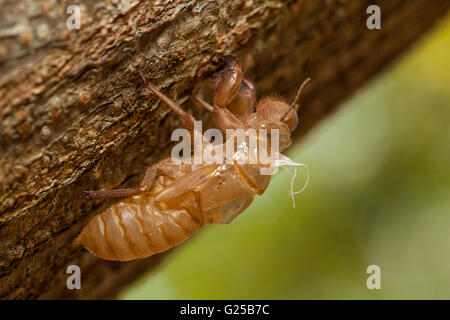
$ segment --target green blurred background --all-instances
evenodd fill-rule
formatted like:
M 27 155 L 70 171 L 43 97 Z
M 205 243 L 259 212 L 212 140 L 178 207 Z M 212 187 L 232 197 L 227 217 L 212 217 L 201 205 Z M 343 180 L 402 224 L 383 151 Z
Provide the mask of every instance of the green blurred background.
M 450 19 L 448 15 L 430 34 L 389 70 L 371 82 L 334 115 L 323 122 L 300 144 L 288 151 L 288 156 L 296 161 L 307 163 L 311 170 L 311 181 L 305 192 L 296 196 L 296 210 L 292 206 L 288 174 L 283 169 L 276 175 L 264 196 L 256 198 L 251 207 L 228 226 L 209 226 L 171 255 L 157 270 L 147 275 L 122 293 L 123 299 L 386 299 L 421 298 L 450 299 Z M 366 286 L 366 268 L 373 264 L 381 267 L 381 290 L 368 290 Z M 304 172 L 296 179 L 296 185 L 301 186 L 304 180 Z

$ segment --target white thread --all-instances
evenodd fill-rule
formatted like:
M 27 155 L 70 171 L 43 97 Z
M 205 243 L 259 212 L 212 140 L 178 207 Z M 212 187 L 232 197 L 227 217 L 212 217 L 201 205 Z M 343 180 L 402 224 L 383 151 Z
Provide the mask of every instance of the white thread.
M 272 171 L 271 175 L 275 173 L 273 169 L 277 167 L 281 167 L 287 170 L 289 176 L 291 187 L 290 193 L 293 202 L 293 206 L 295 209 L 295 199 L 294 195 L 298 194 L 304 191 L 308 185 L 310 177 L 309 170 L 306 164 L 302 163 L 297 163 L 287 157 L 281 153 L 277 152 L 275 154 L 275 158 L 271 160 L 273 164 L 271 167 Z M 294 181 L 296 177 L 297 172 L 297 168 L 294 168 L 294 174 L 292 178 L 291 178 L 289 170 L 285 168 L 290 166 L 296 167 L 301 166 L 306 168 L 307 174 L 306 181 L 304 185 L 300 190 L 295 192 L 293 191 L 294 185 Z M 245 152 L 246 150 L 248 155 L 248 149 L 245 149 L 246 145 L 239 148 L 238 146 L 238 152 L 235 153 L 235 159 L 237 159 L 237 155 L 242 155 L 243 152 L 245 156 L 246 154 Z
M 298 194 L 304 191 L 308 185 L 309 183 L 310 176 L 309 169 L 306 164 L 302 163 L 297 163 L 293 161 L 285 156 L 281 154 L 278 154 L 282 156 L 281 160 L 280 158 L 275 159 L 274 163 L 274 167 L 282 167 L 288 171 L 288 173 L 290 180 L 291 188 L 290 192 L 293 203 L 293 207 L 295 208 L 295 199 L 294 195 Z M 295 168 L 299 166 L 301 166 L 306 169 L 307 173 L 306 181 L 303 187 L 298 191 L 293 192 L 294 186 L 294 181 L 296 177 L 297 172 L 297 168 Z M 292 178 L 291 178 L 289 170 L 285 167 L 289 167 L 287 166 L 291 166 L 295 167 L 294 170 L 294 174 Z

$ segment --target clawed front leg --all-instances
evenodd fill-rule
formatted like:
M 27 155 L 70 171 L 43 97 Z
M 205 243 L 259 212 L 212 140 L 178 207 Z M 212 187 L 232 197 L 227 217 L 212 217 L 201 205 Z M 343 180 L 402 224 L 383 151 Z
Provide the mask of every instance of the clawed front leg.
M 221 58 L 226 64 L 224 69 L 217 74 L 216 74 L 214 78 L 215 90 L 213 101 L 214 107 L 220 107 L 224 108 L 231 103 L 236 96 L 241 86 L 243 75 L 239 61 L 235 57 L 231 56 L 225 56 Z
M 227 105 L 219 106 L 220 107 L 225 107 L 232 113 L 237 116 L 240 116 L 244 114 L 254 112 L 254 105 L 256 101 L 256 96 L 255 87 L 252 81 L 244 75 L 242 81 L 241 86 L 238 92 L 234 96 L 233 100 Z M 194 99 L 203 107 L 210 112 L 214 114 L 214 107 L 208 103 L 198 96 L 194 96 Z
M 244 75 L 241 86 L 237 94 L 234 99 L 227 107 L 229 111 L 238 116 L 244 115 L 245 114 L 254 112 L 254 107 L 256 100 L 256 91 L 253 82 Z

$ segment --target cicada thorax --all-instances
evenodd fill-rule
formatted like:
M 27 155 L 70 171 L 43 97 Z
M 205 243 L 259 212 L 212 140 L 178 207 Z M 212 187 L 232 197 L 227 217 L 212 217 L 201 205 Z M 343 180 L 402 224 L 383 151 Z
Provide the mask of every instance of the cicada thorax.
M 192 172 L 183 176 L 178 179 L 155 198 L 156 203 L 159 207 L 168 209 L 185 208 L 193 214 L 201 219 L 206 223 L 211 223 L 220 217 L 222 209 L 226 207 L 231 202 L 238 199 L 254 195 L 253 190 L 241 182 L 239 174 L 236 168 L 233 164 L 212 164 L 203 166 Z
M 266 189 L 270 181 L 270 175 L 261 175 L 259 165 L 244 164 L 240 164 L 234 162 L 230 163 L 205 165 L 194 171 L 179 178 L 155 198 L 156 203 L 158 207 L 166 209 L 186 208 L 190 213 L 202 221 L 202 223 L 225 224 L 229 223 L 248 207 L 256 194 L 262 194 Z

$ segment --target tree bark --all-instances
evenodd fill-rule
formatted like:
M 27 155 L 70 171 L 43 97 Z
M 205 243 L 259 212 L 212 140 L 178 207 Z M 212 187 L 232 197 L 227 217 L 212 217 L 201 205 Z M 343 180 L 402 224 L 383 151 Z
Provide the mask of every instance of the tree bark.
M 0 2 L 0 297 L 9 299 L 62 298 L 113 298 L 125 286 L 145 271 L 153 269 L 170 252 L 131 262 L 109 262 L 98 259 L 71 243 L 90 218 L 106 209 L 113 200 L 86 200 L 78 198 L 83 190 L 106 189 L 138 185 L 146 167 L 167 154 L 171 132 L 180 125 L 177 119 L 144 88 L 136 70 L 141 67 L 152 82 L 178 101 L 198 119 L 209 119 L 204 111 L 190 100 L 192 91 L 218 67 L 211 60 L 216 53 L 233 54 L 239 58 L 247 74 L 256 81 L 258 95 L 282 94 L 292 98 L 299 84 L 308 76 L 313 79 L 301 98 L 300 127 L 295 134 L 297 142 L 309 130 L 429 29 L 437 19 L 445 14 L 450 6 L 448 0 L 418 0 L 352 1 L 274 0 L 252 1 L 167 0 L 149 1 L 128 0 L 90 1 L 5 1 Z M 72 264 L 80 265 L 82 275 L 82 290 L 69 290 L 66 286 L 66 267 Z M 66 7 L 76 3 L 82 8 L 81 29 L 70 31 L 66 26 Z M 366 9 L 372 3 L 381 7 L 381 30 L 368 30 Z

